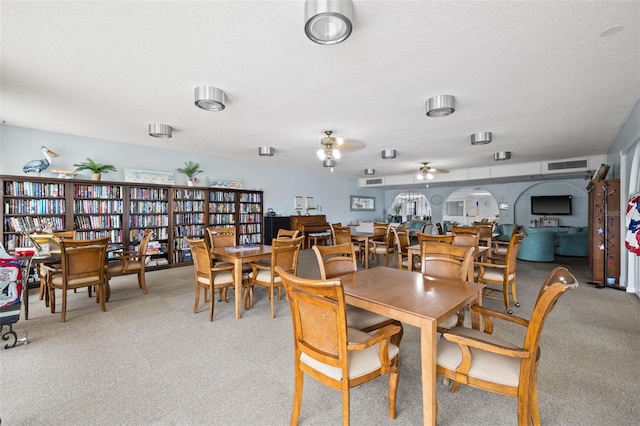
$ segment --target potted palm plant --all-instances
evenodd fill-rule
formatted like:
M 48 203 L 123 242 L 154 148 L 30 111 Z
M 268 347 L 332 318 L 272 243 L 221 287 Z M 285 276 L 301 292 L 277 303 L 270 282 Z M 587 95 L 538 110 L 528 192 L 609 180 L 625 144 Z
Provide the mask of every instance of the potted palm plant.
M 117 169 L 112 165 L 104 164 L 96 162 L 90 158 L 87 158 L 85 162 L 74 164 L 76 171 L 90 170 L 92 173 L 92 180 L 99 181 L 101 180 L 101 174 L 111 172 L 115 172 Z
M 188 178 L 188 183 L 187 181 L 188 186 L 192 186 L 200 181 L 195 177 L 204 171 L 200 169 L 200 164 L 190 161 L 186 161 L 184 167 L 176 169 L 179 172 L 185 174 Z

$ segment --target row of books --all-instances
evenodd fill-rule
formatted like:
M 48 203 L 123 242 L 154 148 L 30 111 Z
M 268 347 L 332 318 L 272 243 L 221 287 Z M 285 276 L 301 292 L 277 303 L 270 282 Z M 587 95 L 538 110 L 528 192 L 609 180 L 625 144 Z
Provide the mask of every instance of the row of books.
M 235 200 L 235 193 L 231 192 L 210 192 L 210 201 L 221 202 L 234 202 Z
M 235 214 L 217 213 L 211 213 L 209 216 L 209 223 L 213 225 L 219 225 L 234 224 L 235 222 Z
M 238 228 L 239 233 L 244 234 L 249 234 L 260 233 L 261 231 L 261 225 L 258 223 L 254 224 L 247 224 L 239 225 Z
M 76 184 L 74 189 L 74 193 L 76 198 L 122 198 L 122 187 L 115 185 L 90 185 Z
M 189 190 L 177 189 L 179 190 L 175 190 L 174 198 L 179 199 L 204 199 L 204 192 L 201 190 Z
M 231 213 L 235 212 L 235 203 L 224 203 L 213 202 L 209 203 L 209 208 L 210 212 Z
M 259 193 L 244 193 L 240 194 L 240 201 L 243 202 L 260 203 L 261 201 L 261 194 Z
M 110 237 L 111 243 L 122 243 L 123 240 L 122 235 L 122 230 L 117 230 L 78 230 L 75 236 L 79 239 L 93 239 L 106 237 Z
M 23 182 L 7 181 L 5 184 L 5 196 L 36 197 L 65 197 L 65 184 L 32 182 Z
M 77 213 L 122 213 L 123 209 L 123 202 L 120 200 L 75 200 L 74 205 L 74 211 Z
M 195 237 L 200 237 L 204 236 L 205 228 L 204 224 L 195 224 L 191 225 L 174 226 L 174 236 L 177 241 L 179 236 L 192 238 Z
M 239 240 L 240 245 L 247 244 L 260 244 L 261 242 L 261 234 L 243 234 L 245 235 L 240 235 Z
M 130 201 L 130 213 L 161 213 L 168 214 L 168 201 Z
M 179 225 L 186 224 L 202 224 L 204 221 L 204 213 L 183 213 L 179 214 L 174 214 L 174 222 Z
M 261 205 L 259 204 L 241 204 L 240 207 L 240 212 L 243 213 L 260 213 L 261 211 Z
M 89 229 L 112 228 L 121 228 L 121 219 L 120 215 L 101 215 L 97 216 L 93 215 L 91 216 L 76 216 L 75 221 L 76 229 Z
M 261 216 L 259 213 L 255 214 L 246 213 L 244 214 L 240 214 L 240 223 L 260 223 L 261 221 Z
M 13 232 L 28 231 L 36 229 L 41 229 L 51 224 L 55 230 L 61 230 L 65 229 L 65 224 L 64 217 L 34 217 L 30 216 L 18 217 L 6 217 L 4 222 L 5 228 Z
M 57 199 L 6 199 L 4 205 L 4 210 L 5 214 L 64 214 L 66 209 L 65 200 Z
M 131 199 L 152 200 L 168 200 L 168 190 L 160 188 L 130 188 L 129 194 Z
M 168 228 L 141 228 L 139 229 L 134 229 L 130 230 L 130 241 L 139 241 L 141 240 L 146 229 L 153 229 L 153 237 L 160 240 L 168 240 Z
M 157 227 L 168 226 L 169 219 L 167 215 L 131 215 L 129 218 L 129 222 L 131 227 L 136 227 L 140 228 L 145 227 Z
M 204 211 L 204 201 L 190 201 L 174 200 L 174 211 Z

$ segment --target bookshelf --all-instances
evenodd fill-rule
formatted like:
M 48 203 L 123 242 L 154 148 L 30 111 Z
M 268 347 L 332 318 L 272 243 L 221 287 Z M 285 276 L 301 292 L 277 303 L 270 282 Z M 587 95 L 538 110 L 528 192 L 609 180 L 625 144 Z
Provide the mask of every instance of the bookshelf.
M 258 191 L 240 191 L 238 194 L 239 215 L 238 216 L 238 244 L 258 244 L 262 243 L 262 192 Z
M 209 219 L 208 224 L 212 227 L 233 227 L 236 223 L 236 191 L 217 190 L 213 189 L 209 191 Z
M 203 238 L 205 231 L 205 191 L 201 189 L 173 189 L 172 216 L 173 220 L 172 251 L 172 261 L 175 263 L 188 262 L 192 261 L 191 253 L 186 238 Z
M 147 267 L 169 265 L 169 188 L 142 186 L 128 186 L 128 193 L 128 246 L 131 251 L 138 251 L 139 244 L 146 229 L 152 229 L 153 235 L 147 249 L 147 254 L 150 259 Z
M 78 183 L 73 185 L 74 202 L 74 228 L 78 239 L 91 239 L 109 237 L 112 243 L 123 243 L 123 232 L 122 225 L 123 209 L 122 186 L 111 184 L 94 184 Z

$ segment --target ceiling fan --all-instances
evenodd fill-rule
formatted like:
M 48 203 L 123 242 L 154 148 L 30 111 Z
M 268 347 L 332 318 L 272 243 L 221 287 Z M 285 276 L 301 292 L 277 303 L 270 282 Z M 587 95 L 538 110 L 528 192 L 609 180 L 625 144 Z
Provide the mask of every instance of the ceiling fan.
M 436 169 L 432 167 L 430 167 L 428 162 L 422 162 L 423 166 L 419 169 L 419 172 L 416 177 L 420 180 L 429 180 L 433 179 L 433 174 L 446 173 L 450 172 L 447 170 L 440 169 Z

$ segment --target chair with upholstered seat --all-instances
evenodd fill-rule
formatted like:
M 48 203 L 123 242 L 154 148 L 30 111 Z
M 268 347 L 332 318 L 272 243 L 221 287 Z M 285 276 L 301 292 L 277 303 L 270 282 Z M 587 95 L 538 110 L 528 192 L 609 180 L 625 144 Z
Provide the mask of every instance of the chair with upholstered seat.
M 332 246 L 314 246 L 313 249 L 316 255 L 320 271 L 321 277 L 323 280 L 335 278 L 352 272 L 357 271 L 357 262 L 353 242 Z M 401 326 L 401 332 L 395 336 L 393 343 L 399 346 L 402 335 L 402 326 L 399 321 L 353 306 L 348 305 L 346 308 L 347 322 L 348 326 L 363 331 L 368 332 L 376 330 L 390 324 L 395 324 Z
M 493 240 L 493 246 L 492 255 L 495 257 L 500 257 L 504 258 L 506 255 L 510 239 L 510 236 L 509 239 L 505 241 L 499 239 Z M 517 225 L 512 228 L 511 236 L 521 232 L 523 228 Z
M 481 306 L 474 305 L 470 308 L 483 316 L 484 331 L 461 327 L 456 327 L 443 333 L 437 348 L 437 373 L 454 381 L 452 392 L 456 391 L 459 383 L 497 393 L 517 397 L 517 425 L 541 424 L 538 406 L 538 377 L 537 372 L 540 355 L 540 339 L 545 321 L 558 300 L 567 291 L 578 287 L 577 279 L 564 267 L 557 267 L 547 277 L 541 287 L 530 320 L 494 311 Z M 494 326 L 492 318 L 506 321 L 525 328 L 526 332 L 522 344 L 516 344 L 493 334 Z M 562 362 L 561 358 L 553 362 Z M 492 419 L 483 419 L 490 423 Z
M 245 290 L 245 304 L 252 308 L 254 299 L 253 294 L 255 284 L 264 287 L 268 290 L 268 297 L 270 301 L 271 311 L 271 317 L 275 318 L 275 313 L 274 300 L 275 296 L 274 291 L 277 286 L 278 290 L 278 299 L 281 300 L 282 296 L 281 292 L 282 284 L 281 278 L 275 270 L 277 266 L 286 271 L 295 275 L 297 271 L 299 253 L 305 237 L 301 236 L 296 238 L 272 239 L 272 245 L 271 260 L 270 264 L 266 265 L 262 263 L 250 263 L 252 270 L 252 274 L 248 285 Z
M 414 260 L 408 258 L 408 248 L 410 244 L 409 236 L 406 227 L 402 226 L 392 227 L 392 231 L 394 235 L 395 250 L 397 258 L 397 267 L 400 269 L 409 269 L 409 262 Z
M 200 301 L 200 290 L 203 290 L 205 303 L 209 300 L 209 320 L 212 321 L 214 314 L 214 293 L 217 288 L 220 294 L 220 300 L 227 301 L 227 292 L 228 288 L 234 286 L 233 265 L 216 265 L 213 260 L 211 254 L 211 250 L 207 240 L 203 239 L 186 239 L 187 242 L 190 247 L 194 264 L 195 282 L 195 299 L 193 312 L 197 314 Z M 210 292 L 211 298 L 207 297 Z
M 477 248 L 479 244 L 480 232 L 481 231 L 477 228 L 456 226 L 452 226 L 452 233 L 454 236 L 454 240 L 453 245 L 455 246 L 472 247 Z
M 48 278 L 49 300 L 51 312 L 55 314 L 55 289 L 62 290 L 61 322 L 65 321 L 67 306 L 67 292 L 72 289 L 97 287 L 96 296 L 102 311 L 106 311 L 105 302 L 106 270 L 105 266 L 106 252 L 110 237 L 88 240 L 80 240 L 64 239 L 60 240 L 61 256 L 61 269 L 59 273 L 51 273 Z
M 430 234 L 418 233 L 417 235 L 419 244 L 422 244 L 422 242 L 432 242 L 443 243 L 449 245 L 453 245 L 454 239 L 454 235 L 434 235 Z
M 373 239 L 370 241 L 371 245 L 369 252 L 375 257 L 376 261 L 376 265 L 380 265 L 380 256 L 384 254 L 384 265 L 388 266 L 389 255 L 395 251 L 395 245 L 393 235 L 390 224 L 386 224 L 385 229 L 384 237 L 381 239 Z M 374 224 L 374 230 L 376 229 Z
M 385 374 L 389 373 L 388 398 L 389 417 L 396 419 L 396 403 L 397 389 L 400 370 L 399 348 L 391 342 L 391 338 L 401 330 L 398 325 L 388 325 L 371 335 L 347 326 L 345 297 L 340 279 L 326 280 L 311 280 L 296 277 L 277 267 L 276 272 L 280 275 L 285 286 L 291 308 L 294 336 L 294 359 L 295 375 L 293 404 L 290 425 L 297 425 L 300 415 L 305 374 L 332 388 L 342 392 L 342 410 L 343 424 L 348 426 L 350 417 L 350 389 L 361 385 Z
M 420 257 L 421 271 L 423 275 L 428 276 L 456 280 L 473 280 L 473 262 L 472 258 L 474 249 L 470 247 L 456 247 L 448 244 L 444 244 L 425 240 L 420 245 L 421 253 Z M 457 325 L 462 325 L 464 321 L 464 308 L 457 313 L 442 322 L 438 327 L 440 329 L 445 329 L 453 327 Z
M 348 243 L 352 243 L 351 234 L 351 228 L 348 226 L 333 226 L 333 229 L 335 241 L 335 245 L 345 244 Z M 361 244 L 354 243 L 354 249 L 358 258 L 362 260 L 364 264 L 364 260 L 362 257 L 364 250 L 360 245 Z
M 331 243 L 335 245 L 336 244 L 336 239 L 334 227 L 342 227 L 341 221 L 336 223 L 331 223 L 329 224 L 330 228 L 331 238 Z
M 475 265 L 479 268 L 476 273 L 476 281 L 487 285 L 483 291 L 483 296 L 488 298 L 497 299 L 501 298 L 493 296 L 493 292 L 502 292 L 505 308 L 510 315 L 514 312 L 510 309 L 510 300 L 509 295 L 510 293 L 517 308 L 521 305 L 517 302 L 516 285 L 517 254 L 522 241 L 527 235 L 523 233 L 513 233 L 504 259 L 493 257 L 488 258 L 488 260 L 495 263 L 477 262 Z
M 135 274 L 137 275 L 138 283 L 144 294 L 147 294 L 145 275 L 146 253 L 149 242 L 153 235 L 153 231 L 149 229 L 144 232 L 137 251 L 130 253 L 118 251 L 112 253 L 112 258 L 107 265 L 107 282 L 113 277 L 117 276 Z M 107 301 L 109 298 L 110 291 L 107 285 Z

